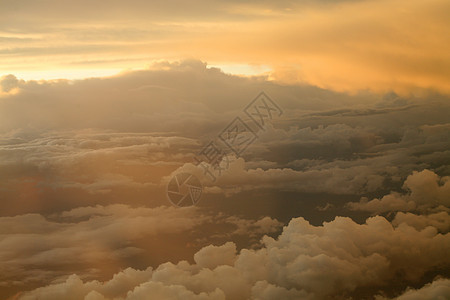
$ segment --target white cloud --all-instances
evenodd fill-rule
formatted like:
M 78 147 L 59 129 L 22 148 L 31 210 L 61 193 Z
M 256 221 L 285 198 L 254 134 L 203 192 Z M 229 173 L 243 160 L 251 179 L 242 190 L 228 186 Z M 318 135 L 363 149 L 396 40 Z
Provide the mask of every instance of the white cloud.
M 111 285 L 118 285 L 126 276 L 129 289 L 126 299 L 135 299 L 153 292 L 167 298 L 183 295 L 189 299 L 225 299 L 272 299 L 277 296 L 286 299 L 295 299 L 301 297 L 308 299 L 324 299 L 351 294 L 358 288 L 369 287 L 381 290 L 388 287 L 393 279 L 414 283 L 420 280 L 425 273 L 437 267 L 450 266 L 450 261 L 446 253 L 450 252 L 450 234 L 439 234 L 435 228 L 429 227 L 419 231 L 404 222 L 395 227 L 384 218 L 379 216 L 368 219 L 362 226 L 347 218 L 337 217 L 334 221 L 318 226 L 312 226 L 302 218 L 293 218 L 277 239 L 263 237 L 264 247 L 255 250 L 243 249 L 237 255 L 234 243 L 227 243 L 221 246 L 207 246 L 195 254 L 195 265 L 182 261 L 176 264 L 164 263 L 151 272 L 151 278 L 143 283 L 144 276 L 137 280 L 135 272 L 128 270 L 129 276 L 118 275 L 110 282 L 103 284 L 94 281 L 83 283 L 75 276 L 70 277 L 66 282 L 41 288 L 24 294 L 25 299 L 33 299 L 33 295 L 51 295 L 57 292 L 62 297 L 71 291 L 71 286 L 76 285 L 80 299 L 93 290 L 105 296 L 105 287 L 110 286 L 108 297 L 115 297 L 119 294 L 123 295 L 125 288 L 113 296 Z M 448 285 L 447 281 L 438 281 L 419 290 L 419 294 L 442 295 Z M 404 298 L 412 292 L 405 292 Z M 122 295 L 118 299 L 125 299 Z

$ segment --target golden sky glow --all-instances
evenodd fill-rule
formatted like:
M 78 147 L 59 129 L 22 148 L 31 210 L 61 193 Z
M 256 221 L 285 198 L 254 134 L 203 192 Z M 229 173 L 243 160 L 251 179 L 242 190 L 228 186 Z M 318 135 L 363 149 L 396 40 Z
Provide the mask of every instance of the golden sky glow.
M 190 4 L 170 0 L 162 4 L 135 0 L 131 1 L 99 1 L 94 5 L 88 1 L 60 1 L 56 4 L 51 1 L 10 1 L 2 1 L 0 13 L 0 75 L 11 74 L 27 79 L 79 78 L 114 74 L 119 70 L 142 69 L 159 60 L 201 59 L 211 65 L 225 66 L 227 73 L 250 74 L 272 72 L 270 78 L 284 82 L 304 82 L 330 89 L 352 91 L 368 89 L 382 91 L 413 92 L 419 89 L 434 89 L 445 93 L 450 92 L 450 25 L 448 19 L 450 4 L 447 0 L 341 1 L 306 1 L 254 2 L 196 1 Z

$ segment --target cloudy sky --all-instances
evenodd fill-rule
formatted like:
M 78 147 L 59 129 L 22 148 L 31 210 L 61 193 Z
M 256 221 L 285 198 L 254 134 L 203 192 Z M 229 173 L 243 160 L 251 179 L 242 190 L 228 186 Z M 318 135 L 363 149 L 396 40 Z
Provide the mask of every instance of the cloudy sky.
M 224 1 L 220 0 L 106 1 L 0 0 L 0 299 L 112 299 L 312 299 L 450 299 L 450 66 L 450 2 L 446 0 L 338 0 Z M 178 207 L 171 204 L 167 192 L 181 173 L 191 175 L 201 183 L 201 198 L 195 198 L 192 188 L 181 184 L 179 192 L 200 201 L 194 206 Z

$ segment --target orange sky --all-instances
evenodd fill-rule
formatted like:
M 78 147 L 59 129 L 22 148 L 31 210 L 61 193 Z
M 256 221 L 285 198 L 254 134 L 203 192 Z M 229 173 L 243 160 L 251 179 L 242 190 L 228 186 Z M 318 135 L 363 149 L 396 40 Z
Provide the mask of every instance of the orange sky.
M 228 72 L 238 74 L 270 74 L 270 78 L 288 83 L 303 82 L 340 91 L 374 90 L 383 92 L 392 90 L 402 93 L 412 93 L 426 88 L 446 93 L 450 92 L 450 23 L 447 18 L 450 4 L 447 0 L 341 1 L 305 1 L 301 3 L 290 1 L 269 2 L 197 1 L 189 4 L 174 0 L 160 4 L 134 1 L 98 1 L 94 7 L 89 1 L 60 1 L 56 4 L 49 1 L 22 1 L 20 5 L 13 1 L 3 1 L 0 17 L 0 75 L 13 74 L 20 78 L 31 79 L 79 78 L 110 75 L 125 70 L 146 68 L 154 62 L 162 60 L 176 61 L 188 58 L 200 59 L 211 65 L 221 66 Z

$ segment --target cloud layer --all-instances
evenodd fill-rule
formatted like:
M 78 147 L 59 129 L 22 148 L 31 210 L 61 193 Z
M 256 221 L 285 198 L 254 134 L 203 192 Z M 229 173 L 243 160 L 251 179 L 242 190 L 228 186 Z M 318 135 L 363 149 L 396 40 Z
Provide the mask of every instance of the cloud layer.
M 380 213 L 394 211 L 426 211 L 436 209 L 440 210 L 443 209 L 448 211 L 450 204 L 450 177 L 446 176 L 441 178 L 436 174 L 429 170 L 424 170 L 420 172 L 415 171 L 412 175 L 408 176 L 404 183 L 403 188 L 409 192 L 407 194 L 393 193 L 386 195 L 380 199 L 374 199 L 369 201 L 365 198 L 358 203 L 348 203 L 349 208 L 353 210 L 363 210 L 378 214 Z
M 194 255 L 195 264 L 182 261 L 176 264 L 170 263 L 161 264 L 158 268 L 141 271 L 129 269 L 115 275 L 112 280 L 102 283 L 95 281 L 83 282 L 77 275 L 72 275 L 64 282 L 35 290 L 21 295 L 21 299 L 105 299 L 138 299 L 151 295 L 158 295 L 165 299 L 260 299 L 326 299 L 332 296 L 356 296 L 366 288 L 376 288 L 382 291 L 388 287 L 392 281 L 413 284 L 418 282 L 425 273 L 434 269 L 449 267 L 450 261 L 445 254 L 449 252 L 450 234 L 439 234 L 435 228 L 429 227 L 419 231 L 405 223 L 394 226 L 382 217 L 374 217 L 367 220 L 365 224 L 358 224 L 347 218 L 338 217 L 334 221 L 318 226 L 312 226 L 302 218 L 293 219 L 283 230 L 282 234 L 276 239 L 263 237 L 263 247 L 255 250 L 242 249 L 237 253 L 235 244 L 230 242 L 219 246 L 207 246 Z M 417 291 L 409 290 L 400 299 L 415 299 L 421 295 L 427 299 L 431 299 L 433 295 L 448 295 L 448 280 L 438 280 Z
M 2 77 L 0 101 L 0 297 L 7 298 L 19 293 L 23 298 L 138 299 L 149 293 L 165 298 L 220 299 L 283 299 L 345 297 L 361 298 L 375 296 L 391 298 L 399 295 L 445 293 L 446 277 L 449 225 L 449 98 L 429 91 L 419 97 L 365 92 L 349 95 L 306 85 L 279 85 L 262 77 L 246 78 L 227 75 L 196 60 L 173 63 L 162 62 L 145 70 L 125 73 L 108 78 L 96 78 L 73 81 L 24 81 L 12 76 Z M 194 157 L 237 116 L 249 122 L 242 110 L 261 91 L 265 91 L 285 112 L 257 133 L 258 137 L 240 158 L 230 157 L 231 162 L 215 182 L 208 178 L 201 167 L 194 166 Z M 198 175 L 204 187 L 203 197 L 197 208 L 179 210 L 168 206 L 165 183 L 180 170 Z M 289 224 L 280 235 L 282 224 Z

